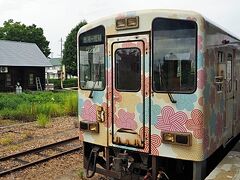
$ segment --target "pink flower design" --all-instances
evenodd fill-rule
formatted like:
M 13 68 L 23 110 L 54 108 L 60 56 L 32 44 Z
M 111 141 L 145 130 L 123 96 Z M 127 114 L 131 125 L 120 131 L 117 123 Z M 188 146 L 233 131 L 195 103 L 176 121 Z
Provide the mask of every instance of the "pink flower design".
M 204 126 L 203 121 L 203 114 L 200 110 L 196 109 L 194 109 L 191 113 L 191 115 L 192 119 L 187 120 L 186 125 L 187 129 L 193 131 L 193 133 L 194 137 L 198 139 L 202 139 L 203 137 L 203 130 Z
M 91 103 L 91 101 L 90 100 L 86 100 L 84 103 L 82 111 L 81 116 L 83 120 L 94 121 L 96 121 L 96 105 Z
M 159 155 L 158 147 L 161 145 L 161 137 L 156 134 L 152 134 L 151 137 L 151 154 L 157 156 Z
M 185 132 L 187 131 L 184 125 L 188 119 L 186 114 L 184 112 L 180 111 L 179 111 L 175 113 L 173 108 L 170 106 L 165 106 L 161 111 L 162 116 L 158 116 L 158 120 L 156 124 L 155 125 L 156 128 L 160 130 L 166 131 L 170 131 Z
M 202 50 L 203 46 L 202 43 L 203 45 L 203 39 L 201 35 L 198 35 L 198 49 L 201 50 Z
M 198 100 L 199 105 L 202 106 L 203 106 L 203 97 L 200 97 Z
M 204 86 L 206 81 L 206 74 L 204 70 L 202 69 L 198 71 L 197 80 L 197 86 L 199 89 L 203 89 Z
M 125 112 L 125 110 L 121 109 L 118 112 L 118 118 L 115 114 L 115 125 L 119 128 L 123 128 L 135 130 L 137 129 L 137 124 L 135 120 L 135 114 L 133 113 Z
M 151 140 L 151 154 L 154 155 L 159 155 L 158 147 L 159 148 L 161 144 L 161 138 L 160 136 L 156 134 L 153 134 L 150 136 Z M 145 146 L 143 150 L 140 151 L 143 152 L 147 152 L 148 154 L 149 150 L 149 144 L 150 146 L 149 139 L 150 141 L 149 136 L 149 128 L 147 127 L 145 127 Z M 139 133 L 142 140 L 143 138 L 143 127 L 141 127 L 139 131 Z

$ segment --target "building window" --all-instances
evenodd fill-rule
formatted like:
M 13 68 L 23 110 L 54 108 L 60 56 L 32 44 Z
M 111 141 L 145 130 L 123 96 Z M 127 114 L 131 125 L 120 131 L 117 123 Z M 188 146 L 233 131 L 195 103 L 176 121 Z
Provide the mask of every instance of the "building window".
M 34 85 L 34 74 L 30 73 L 32 74 L 29 74 L 29 85 Z
M 11 86 L 12 84 L 11 74 L 6 74 L 6 86 Z

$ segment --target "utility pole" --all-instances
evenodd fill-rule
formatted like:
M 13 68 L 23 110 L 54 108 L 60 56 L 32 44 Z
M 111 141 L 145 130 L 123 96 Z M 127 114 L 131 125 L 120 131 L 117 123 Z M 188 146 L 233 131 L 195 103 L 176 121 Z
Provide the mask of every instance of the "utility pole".
M 60 39 L 61 45 L 61 75 L 60 77 L 61 79 L 60 78 L 61 82 L 60 86 L 61 84 L 61 89 L 63 89 L 63 77 L 64 75 L 63 72 L 64 74 L 63 70 L 63 66 L 62 62 L 63 58 L 63 52 L 62 48 L 63 42 L 62 38 Z

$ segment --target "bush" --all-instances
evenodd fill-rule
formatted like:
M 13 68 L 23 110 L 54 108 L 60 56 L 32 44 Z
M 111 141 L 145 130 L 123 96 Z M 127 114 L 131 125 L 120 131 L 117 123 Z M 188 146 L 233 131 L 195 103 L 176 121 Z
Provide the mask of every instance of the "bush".
M 39 114 L 38 116 L 37 114 L 37 123 L 41 128 L 45 128 L 46 126 L 49 122 L 49 117 L 47 115 L 43 114 Z
M 63 84 L 64 88 L 73 87 L 77 87 L 78 85 L 78 79 L 76 78 L 71 78 L 73 79 L 68 79 L 64 81 L 63 80 Z
M 63 81 L 63 87 L 66 88 L 73 87 L 77 87 L 78 85 L 78 80 L 77 78 L 73 78 L 71 79 L 67 79 Z M 53 83 L 54 85 L 54 89 L 61 89 L 61 80 L 59 79 L 49 79 L 49 83 Z

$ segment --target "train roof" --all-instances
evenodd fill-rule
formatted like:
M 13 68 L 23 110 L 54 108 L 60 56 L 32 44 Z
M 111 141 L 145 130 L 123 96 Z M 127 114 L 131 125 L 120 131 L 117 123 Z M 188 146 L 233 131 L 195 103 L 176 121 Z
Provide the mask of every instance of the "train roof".
M 176 19 L 187 19 L 195 21 L 199 23 L 200 24 L 205 22 L 209 23 L 219 30 L 223 33 L 235 39 L 235 40 L 240 42 L 240 39 L 232 33 L 221 26 L 215 23 L 197 12 L 188 10 L 167 9 L 147 9 L 145 10 L 129 11 L 111 15 L 106 17 L 100 18 L 99 19 L 89 23 L 81 28 L 80 29 L 78 33 L 79 34 L 87 31 L 95 27 L 102 25 L 107 26 L 110 30 L 106 32 L 106 34 L 110 33 L 114 33 L 119 34 L 119 32 L 115 30 L 115 19 L 126 17 L 140 16 L 139 17 L 140 19 L 140 31 L 149 31 L 151 27 L 145 28 L 141 27 L 141 25 L 145 23 L 146 24 L 147 20 L 153 19 L 157 17 L 169 18 Z M 131 31 L 134 32 L 134 30 L 129 30 L 131 34 Z M 151 26 L 151 22 L 147 24 Z

